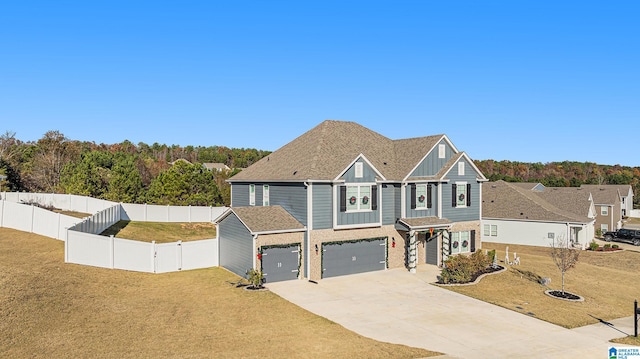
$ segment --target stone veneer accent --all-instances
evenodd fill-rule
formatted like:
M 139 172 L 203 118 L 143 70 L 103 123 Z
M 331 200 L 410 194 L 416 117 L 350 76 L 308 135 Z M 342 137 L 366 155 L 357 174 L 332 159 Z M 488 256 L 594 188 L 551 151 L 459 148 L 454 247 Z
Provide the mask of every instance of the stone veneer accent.
M 314 230 L 310 231 L 310 235 L 311 261 L 309 275 L 311 280 L 320 280 L 322 271 L 321 264 L 321 252 L 316 253 L 314 249 L 317 243 L 319 249 L 322 248 L 322 243 L 326 242 L 341 241 L 383 237 L 387 237 L 388 264 L 388 268 L 397 268 L 405 266 L 405 239 L 403 234 L 395 229 L 393 225 L 380 226 L 382 227 L 357 229 L 339 230 L 328 229 L 322 230 Z M 395 237 L 395 248 L 392 248 L 392 242 Z
M 300 244 L 300 255 L 301 265 L 299 275 L 299 280 L 303 277 L 306 261 L 304 252 L 303 247 L 304 236 L 304 232 L 294 232 L 292 233 L 268 234 L 258 235 L 256 242 L 256 247 L 254 250 L 255 255 L 257 255 L 259 248 L 263 246 L 277 245 L 290 244 Z M 261 269 L 261 261 L 256 259 L 256 267 Z

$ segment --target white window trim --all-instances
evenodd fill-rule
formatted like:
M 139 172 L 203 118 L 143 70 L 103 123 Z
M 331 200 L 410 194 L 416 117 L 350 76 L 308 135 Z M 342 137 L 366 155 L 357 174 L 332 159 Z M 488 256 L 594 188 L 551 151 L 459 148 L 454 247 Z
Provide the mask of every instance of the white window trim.
M 267 184 L 263 185 L 263 197 L 262 195 L 263 201 L 263 206 L 268 206 L 270 205 L 269 190 L 269 185 L 265 185 Z
M 455 208 L 466 208 L 467 206 L 467 196 L 469 195 L 467 192 L 467 182 L 456 182 L 456 204 Z M 462 204 L 459 203 L 459 197 L 461 189 L 462 188 L 463 188 L 464 194 L 465 196 Z
M 452 255 L 459 254 L 471 253 L 471 232 L 469 231 L 461 231 L 459 232 L 452 232 L 451 234 L 451 238 L 452 244 L 451 248 Z M 465 251 L 462 251 L 462 241 L 464 241 L 459 238 L 462 236 L 462 232 L 467 234 L 466 239 L 468 242 L 468 244 Z M 456 250 L 453 246 L 456 240 L 457 241 L 459 242 L 459 246 Z
M 608 226 L 608 224 L 601 224 L 601 228 L 600 228 L 602 233 L 604 234 L 604 233 L 609 231 Z
M 459 162 L 458 165 L 458 175 L 460 176 L 464 176 L 465 174 L 465 163 L 463 162 Z
M 250 184 L 249 187 L 249 205 L 251 206 L 255 206 L 255 184 Z
M 484 224 L 483 233 L 484 236 L 487 237 L 497 237 L 497 225 L 493 224 Z
M 608 212 L 608 207 L 606 206 L 601 206 L 601 210 L 600 213 L 602 216 L 606 216 L 610 215 L 608 214 L 609 210 Z
M 439 144 L 438 147 L 438 158 L 440 159 L 444 159 L 446 156 L 446 149 L 445 144 Z
M 347 207 L 345 213 L 371 212 L 374 211 L 370 208 L 372 208 L 371 187 L 376 184 L 372 183 L 364 183 L 360 184 L 345 184 L 345 187 L 355 187 L 358 189 L 358 193 L 356 197 L 356 202 L 358 209 L 348 209 L 350 197 L 344 198 L 347 202 Z M 369 209 L 361 209 L 362 202 L 362 198 L 360 190 L 363 187 L 368 187 L 370 192 L 368 196 L 369 200 L 368 205 L 369 203 Z
M 428 184 L 416 184 L 416 199 L 415 197 L 416 208 L 413 210 L 420 211 L 430 210 L 433 208 L 429 208 L 427 207 L 428 189 Z M 425 207 L 418 207 L 419 202 L 418 197 L 417 188 L 419 187 L 424 187 L 425 191 L 425 199 L 423 203 Z

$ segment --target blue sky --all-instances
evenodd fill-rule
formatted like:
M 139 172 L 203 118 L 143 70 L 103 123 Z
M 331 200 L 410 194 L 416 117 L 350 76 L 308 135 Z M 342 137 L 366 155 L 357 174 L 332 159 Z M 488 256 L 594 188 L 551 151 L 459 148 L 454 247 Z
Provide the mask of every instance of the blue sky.
M 640 3 L 635 1 L 335 1 L 24 1 L 4 2 L 0 7 L 0 132 L 13 131 L 21 141 L 38 140 L 47 130 L 58 130 L 71 139 L 101 143 L 138 142 L 186 145 L 242 147 L 275 150 L 326 119 L 354 121 L 393 139 L 446 133 L 458 148 L 476 159 L 514 160 L 526 162 L 579 161 L 640 166 L 637 145 L 640 126 Z

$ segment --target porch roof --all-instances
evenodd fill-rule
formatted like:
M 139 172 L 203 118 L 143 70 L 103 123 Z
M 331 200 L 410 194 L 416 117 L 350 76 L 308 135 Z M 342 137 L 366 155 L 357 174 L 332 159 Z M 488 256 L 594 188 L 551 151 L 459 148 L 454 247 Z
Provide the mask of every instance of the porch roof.
M 445 227 L 453 223 L 445 218 L 439 218 L 434 216 L 434 217 L 408 218 L 402 218 L 397 222 L 410 230 L 427 230 L 430 228 L 440 228 Z

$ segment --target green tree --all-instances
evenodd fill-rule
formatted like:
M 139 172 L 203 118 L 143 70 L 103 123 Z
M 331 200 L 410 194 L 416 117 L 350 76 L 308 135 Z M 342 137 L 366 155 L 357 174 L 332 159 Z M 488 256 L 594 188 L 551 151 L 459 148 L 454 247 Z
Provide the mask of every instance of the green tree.
M 138 203 L 142 201 L 144 191 L 142 177 L 138 168 L 136 155 L 121 152 L 114 155 L 114 162 L 111 170 L 108 188 L 105 198 L 112 201 L 128 203 Z
M 222 204 L 222 199 L 218 188 L 216 185 L 214 176 L 212 172 L 205 170 L 203 166 L 199 164 L 192 164 L 182 161 L 177 161 L 167 170 L 159 174 L 151 183 L 147 192 L 146 198 L 148 203 L 167 205 L 190 205 L 213 206 Z

